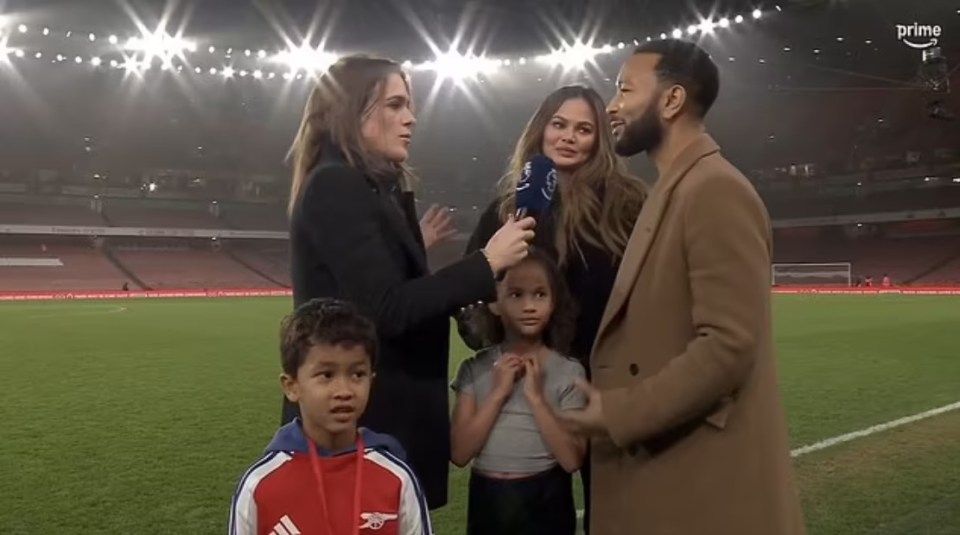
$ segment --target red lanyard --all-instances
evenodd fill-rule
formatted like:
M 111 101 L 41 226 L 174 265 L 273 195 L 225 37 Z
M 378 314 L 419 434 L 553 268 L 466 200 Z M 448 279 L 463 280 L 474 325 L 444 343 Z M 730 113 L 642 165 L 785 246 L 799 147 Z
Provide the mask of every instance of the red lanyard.
M 364 443 L 362 437 L 358 436 L 356 447 L 356 470 L 353 506 L 350 522 L 353 524 L 352 535 L 359 535 L 360 521 L 362 470 L 364 459 Z M 320 500 L 321 514 L 327 525 L 327 534 L 335 535 L 328 510 L 321 464 L 316 451 L 316 444 L 307 436 L 309 452 L 313 471 L 318 484 L 318 492 Z

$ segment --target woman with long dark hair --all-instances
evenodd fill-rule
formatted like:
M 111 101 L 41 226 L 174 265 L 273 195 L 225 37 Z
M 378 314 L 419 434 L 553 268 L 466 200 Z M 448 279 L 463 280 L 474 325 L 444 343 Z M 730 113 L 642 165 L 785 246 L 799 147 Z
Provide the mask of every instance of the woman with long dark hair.
M 293 294 L 296 306 L 316 297 L 331 297 L 351 301 L 376 323 L 380 349 L 370 401 L 360 424 L 398 438 L 424 488 L 431 508 L 438 508 L 447 502 L 448 461 L 450 457 L 448 395 L 449 317 L 466 304 L 496 298 L 495 274 L 523 260 L 533 237 L 533 220 L 505 221 L 478 250 L 461 261 L 431 274 L 428 270 L 423 241 L 414 206 L 413 186 L 415 179 L 405 164 L 416 120 L 408 77 L 397 63 L 384 59 L 353 55 L 342 59 L 321 75 L 308 100 L 292 150 L 294 173 L 290 201 Z M 296 406 L 285 401 L 282 418 L 285 423 L 297 416 Z

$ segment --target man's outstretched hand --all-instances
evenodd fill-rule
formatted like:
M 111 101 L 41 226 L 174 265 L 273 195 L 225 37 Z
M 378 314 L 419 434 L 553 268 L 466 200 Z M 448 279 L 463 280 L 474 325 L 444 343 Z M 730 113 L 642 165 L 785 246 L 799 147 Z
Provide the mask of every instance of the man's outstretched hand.
M 587 397 L 587 405 L 582 409 L 561 411 L 558 415 L 562 423 L 570 431 L 578 435 L 590 438 L 609 436 L 609 430 L 603 416 L 602 398 L 599 390 L 583 379 L 577 379 L 575 385 Z

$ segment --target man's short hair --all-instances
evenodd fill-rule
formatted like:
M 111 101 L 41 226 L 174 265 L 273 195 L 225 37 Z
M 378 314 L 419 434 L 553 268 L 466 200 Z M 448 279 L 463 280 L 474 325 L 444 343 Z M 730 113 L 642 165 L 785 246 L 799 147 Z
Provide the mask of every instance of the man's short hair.
M 321 345 L 348 347 L 362 346 L 371 359 L 371 364 L 375 363 L 378 351 L 378 340 L 373 322 L 361 314 L 353 304 L 340 300 L 328 298 L 319 298 L 304 303 L 282 321 L 280 340 L 281 363 L 284 374 L 296 376 L 298 369 L 302 366 L 311 347 Z
M 660 55 L 655 71 L 660 82 L 681 85 L 686 91 L 699 118 L 705 117 L 719 94 L 719 74 L 718 67 L 703 49 L 693 42 L 676 39 L 664 39 L 644 43 L 635 49 L 634 54 L 648 53 Z

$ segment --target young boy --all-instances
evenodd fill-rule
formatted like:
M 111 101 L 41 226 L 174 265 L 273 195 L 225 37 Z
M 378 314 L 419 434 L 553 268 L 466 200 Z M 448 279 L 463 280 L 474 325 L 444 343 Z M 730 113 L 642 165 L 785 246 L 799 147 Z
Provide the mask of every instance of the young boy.
M 282 387 L 287 399 L 299 405 L 302 416 L 278 430 L 262 458 L 242 476 L 231 507 L 230 535 L 431 535 L 431 526 L 424 497 L 398 443 L 392 437 L 377 434 L 356 425 L 367 404 L 377 350 L 377 339 L 373 324 L 359 314 L 352 305 L 332 299 L 317 299 L 304 304 L 283 321 L 281 333 Z

